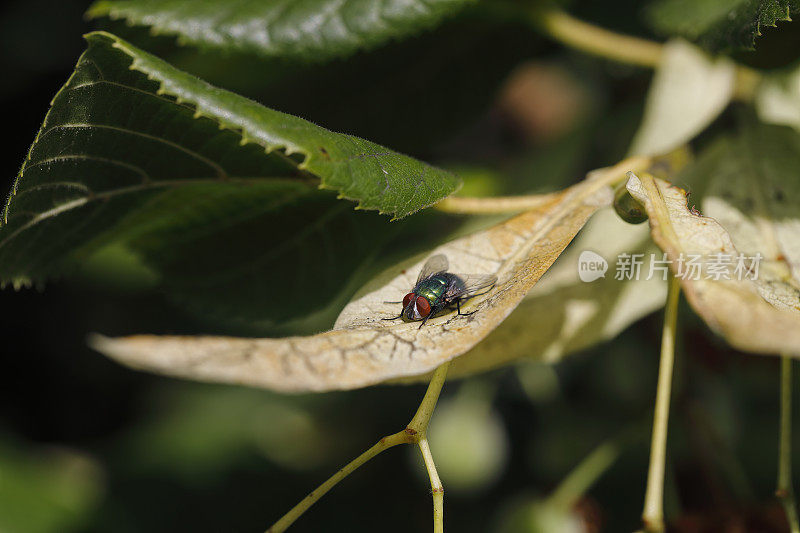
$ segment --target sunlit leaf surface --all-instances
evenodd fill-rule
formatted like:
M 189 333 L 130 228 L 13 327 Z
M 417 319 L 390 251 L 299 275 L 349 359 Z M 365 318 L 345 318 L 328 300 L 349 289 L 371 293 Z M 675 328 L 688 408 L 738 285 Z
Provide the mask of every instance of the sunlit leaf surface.
M 389 322 L 381 319 L 398 315 L 399 305 L 384 302 L 400 300 L 413 286 L 424 259 L 409 268 L 399 267 L 380 288 L 355 299 L 342 312 L 333 330 L 313 336 L 276 339 L 253 339 L 210 337 L 174 337 L 138 336 L 116 339 L 97 336 L 91 341 L 95 348 L 127 365 L 148 370 L 195 379 L 246 384 L 287 391 L 343 389 L 365 386 L 389 379 L 425 373 L 471 349 L 505 319 L 552 264 L 596 209 L 610 204 L 612 194 L 608 185 L 624 169 L 612 168 L 597 173 L 585 181 L 548 198 L 538 209 L 514 217 L 489 229 L 450 242 L 430 252 L 447 254 L 453 272 L 497 275 L 498 283 L 491 291 L 468 302 L 462 309 L 475 314 L 464 316 L 448 313 L 433 318 L 421 329 L 419 322 Z
M 652 155 L 666 153 L 689 141 L 704 129 L 725 109 L 733 93 L 735 77 L 735 67 L 733 62 L 726 58 L 711 58 L 698 48 L 682 40 L 672 40 L 665 45 L 661 61 L 653 80 L 647 99 L 644 118 L 629 152 L 639 155 Z
M 666 294 L 666 283 L 658 270 L 650 277 L 652 253 L 659 251 L 651 240 L 646 225 L 631 225 L 622 221 L 611 208 L 604 208 L 594 215 L 571 245 L 522 301 L 514 312 L 494 331 L 474 348 L 454 361 L 449 372 L 450 377 L 465 376 L 500 366 L 515 360 L 528 358 L 553 363 L 558 362 L 567 355 L 613 338 L 632 323 L 663 306 Z M 608 269 L 602 277 L 586 283 L 579 278 L 578 270 L 581 254 L 586 251 L 594 252 L 608 262 Z M 641 280 L 617 279 L 616 264 L 619 254 L 642 254 Z
M 755 94 L 755 106 L 760 119 L 764 122 L 791 126 L 800 132 L 800 66 L 796 66 L 790 70 L 765 74 Z
M 345 0 L 242 0 L 222 2 L 210 0 L 101 0 L 94 3 L 87 13 L 93 17 L 107 16 L 113 19 L 123 19 L 130 24 L 150 27 L 153 33 L 177 36 L 180 43 L 226 50 L 317 61 L 351 54 L 360 49 L 372 48 L 392 39 L 402 38 L 432 27 L 475 0 Z
M 376 215 L 354 212 L 352 202 L 338 201 L 330 189 L 368 209 L 403 217 L 433 203 L 455 190 L 460 182 L 454 175 L 356 137 L 332 132 L 296 117 L 274 111 L 247 99 L 209 85 L 107 33 L 93 33 L 87 36 L 89 46 L 65 87 L 57 94 L 5 206 L 0 228 L 0 284 L 39 281 L 64 274 L 102 246 L 122 241 L 169 282 L 169 291 L 185 302 L 204 294 L 221 316 L 241 315 L 251 320 L 283 320 L 320 308 L 343 291 L 342 280 L 363 266 L 391 232 Z M 294 297 L 279 306 L 262 305 L 259 311 L 243 312 L 242 301 L 265 300 L 274 287 L 270 279 L 280 279 Z
M 641 180 L 632 174 L 627 184 L 628 190 L 646 206 L 649 215 L 653 239 L 665 251 L 680 279 L 687 300 L 710 327 L 738 349 L 760 353 L 800 355 L 800 284 L 790 265 L 797 265 L 798 241 L 797 220 L 782 220 L 768 211 L 739 211 L 737 205 L 744 197 L 715 196 L 707 199 L 704 205 L 714 205 L 715 218 L 694 213 L 688 206 L 685 191 L 664 181 L 645 176 Z M 745 270 L 740 275 L 736 270 L 740 253 L 745 259 Z M 751 270 L 755 254 L 761 254 L 757 272 Z M 699 271 L 688 265 L 693 256 L 698 257 Z M 752 189 L 750 194 L 758 194 L 764 183 Z M 725 276 L 715 264 L 726 264 Z M 725 228 L 717 219 L 724 220 Z M 739 186 L 739 193 L 746 192 Z

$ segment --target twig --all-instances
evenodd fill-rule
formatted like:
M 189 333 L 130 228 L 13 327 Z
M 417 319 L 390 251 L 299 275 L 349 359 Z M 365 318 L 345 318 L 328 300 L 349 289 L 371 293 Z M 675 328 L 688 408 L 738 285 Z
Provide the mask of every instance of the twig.
M 625 444 L 630 438 L 628 433 L 608 440 L 597 447 L 576 466 L 561 482 L 548 498 L 549 502 L 555 506 L 568 511 L 577 504 L 579 500 L 611 465 L 618 459 L 622 452 Z
M 412 442 L 411 436 L 404 431 L 382 438 L 381 440 L 337 472 L 308 495 L 266 531 L 270 533 L 279 533 L 284 531 L 308 509 L 334 486 L 351 473 L 378 454 L 394 446 Z
M 448 361 L 437 368 L 434 372 L 425 395 L 417 411 L 411 421 L 407 426 L 406 431 L 413 430 L 419 435 L 415 441 L 417 442 L 424 437 L 431 417 L 433 413 L 446 377 L 450 362 Z
M 444 199 L 435 205 L 438 210 L 450 213 L 469 214 L 493 214 L 510 213 L 536 209 L 550 202 L 559 197 L 561 193 L 503 197 L 490 197 L 486 198 L 472 197 L 452 197 Z M 626 172 L 631 171 L 638 173 L 646 170 L 653 164 L 653 158 L 637 156 L 624 159 L 612 166 L 592 171 L 587 179 L 591 179 L 596 188 L 607 186 L 612 186 L 626 179 Z
M 645 530 L 649 532 L 664 532 L 663 501 L 663 492 L 666 452 L 667 435 L 674 357 L 678 301 L 680 292 L 680 284 L 675 276 L 671 276 L 669 282 L 668 295 L 666 304 L 661 349 L 656 401 L 652 434 L 650 459 L 644 507 L 642 517 Z
M 449 362 L 446 362 L 435 370 L 424 397 L 414 417 L 405 429 L 397 433 L 383 438 L 370 448 L 337 472 L 308 495 L 267 530 L 267 533 L 281 533 L 294 523 L 298 518 L 334 486 L 358 468 L 385 450 L 400 444 L 408 444 L 421 443 L 425 438 L 426 430 L 445 380 Z M 439 526 L 441 529 L 443 492 L 439 499 Z M 434 519 L 436 524 L 436 496 L 434 492 Z M 435 479 L 439 487 L 442 487 L 437 475 Z M 431 476 L 432 486 L 435 478 Z M 432 457 L 430 457 L 431 466 L 433 466 Z M 429 460 L 426 456 L 426 467 Z
M 438 210 L 449 213 L 462 214 L 497 214 L 528 210 L 537 209 L 558 195 L 551 192 L 551 194 L 483 198 L 477 197 L 448 197 L 436 204 Z
M 427 438 L 423 437 L 418 444 L 421 452 L 430 478 L 433 501 L 433 526 L 434 533 L 443 533 L 443 505 L 444 489 L 437 472 L 435 465 L 428 443 Z
M 591 24 L 581 21 L 558 9 L 547 9 L 543 10 L 535 9 L 531 14 L 530 20 L 546 34 L 558 41 L 569 46 L 591 54 L 625 63 L 654 68 L 659 65 L 663 46 L 659 43 L 635 37 L 619 34 Z
M 593 55 L 623 63 L 653 68 L 657 68 L 660 62 L 664 46 L 657 42 L 621 34 L 581 21 L 558 9 L 533 9 L 529 14 L 529 18 L 534 26 L 553 39 L 571 47 Z M 762 76 L 758 71 L 742 65 L 736 65 L 736 74 L 733 98 L 742 101 L 752 101 Z

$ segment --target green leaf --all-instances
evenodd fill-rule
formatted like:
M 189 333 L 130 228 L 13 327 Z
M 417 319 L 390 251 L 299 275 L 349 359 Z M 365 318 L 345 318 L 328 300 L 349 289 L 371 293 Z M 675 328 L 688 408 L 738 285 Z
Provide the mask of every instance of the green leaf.
M 667 36 L 681 36 L 696 42 L 713 51 L 739 48 L 753 49 L 757 38 L 765 27 L 775 27 L 779 21 L 790 21 L 791 15 L 800 11 L 800 1 L 791 0 L 656 0 L 646 9 L 645 16 L 650 26 L 657 32 Z
M 356 212 L 332 195 L 305 185 L 265 182 L 236 186 L 224 184 L 188 185 L 163 192 L 126 216 L 115 227 L 114 238 L 123 240 L 153 270 L 161 275 L 160 288 L 176 303 L 202 317 L 256 330 L 300 316 L 313 321 L 312 313 L 322 311 L 328 306 L 339 307 L 368 275 L 377 255 L 387 242 L 401 228 L 372 213 Z
M 518 63 L 536 54 L 541 45 L 524 24 L 493 20 L 469 10 L 430 32 L 339 61 L 321 64 L 292 61 L 249 54 L 233 54 L 218 50 L 202 50 L 177 46 L 170 38 L 143 39 L 139 28 L 129 28 L 120 24 L 113 25 L 121 38 L 130 33 L 130 41 L 187 71 L 215 85 L 237 92 L 277 110 L 303 117 L 313 117 L 314 121 L 336 131 L 345 131 L 414 155 L 438 153 L 467 128 L 474 129 L 497 97 L 498 88 Z
M 187 295 L 218 283 L 207 276 L 214 266 L 230 279 L 250 274 L 265 294 L 273 287 L 260 274 L 271 269 L 290 278 L 290 287 L 297 286 L 296 263 L 303 258 L 303 269 L 330 296 L 342 290 L 342 279 L 334 275 L 359 268 L 381 240 L 393 234 L 376 214 L 357 213 L 320 188 L 337 190 L 340 197 L 359 200 L 359 209 L 373 209 L 403 217 L 433 203 L 455 190 L 460 182 L 453 175 L 364 140 L 326 130 L 304 120 L 269 109 L 179 71 L 108 33 L 88 34 L 89 47 L 67 84 L 56 96 L 6 204 L 0 234 L 0 281 L 17 283 L 58 275 L 102 246 L 120 239 L 128 239 L 161 270 L 181 275 Z M 310 289 L 291 299 L 293 303 L 311 294 Z
M 15 442 L 4 436 L 0 443 L 0 530 L 36 533 L 49 533 L 59 531 L 74 531 L 86 528 L 104 495 L 104 473 L 100 464 L 90 457 L 65 448 L 47 447 L 36 447 L 29 443 Z
M 371 0 L 240 0 L 229 2 L 186 0 L 101 0 L 93 4 L 88 11 L 88 16 L 124 19 L 128 24 L 148 26 L 153 33 L 177 36 L 181 44 L 274 56 L 318 61 L 352 54 L 358 50 L 373 48 L 390 40 L 402 38 L 435 26 L 448 17 L 476 0 L 385 0 L 377 3 Z

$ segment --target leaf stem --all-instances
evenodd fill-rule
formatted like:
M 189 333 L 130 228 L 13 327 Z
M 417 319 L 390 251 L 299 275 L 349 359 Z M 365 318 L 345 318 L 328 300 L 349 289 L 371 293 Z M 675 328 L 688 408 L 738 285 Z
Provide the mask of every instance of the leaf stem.
M 625 63 L 654 68 L 658 66 L 663 48 L 660 43 L 639 38 L 616 33 L 594 25 L 581 21 L 558 9 L 535 9 L 531 12 L 530 19 L 543 33 L 564 44 L 590 54 Z
M 444 489 L 437 472 L 433 458 L 428 444 L 427 437 L 423 437 L 418 444 L 424 460 L 426 468 L 428 472 L 431 484 L 431 489 L 433 500 L 433 526 L 434 533 L 443 533 L 443 505 Z
M 680 287 L 678 279 L 674 275 L 670 277 L 663 330 L 654 420 L 652 434 L 650 459 L 644 507 L 642 517 L 645 530 L 649 532 L 663 532 L 665 528 L 663 513 L 663 492 L 666 452 L 667 435 L 674 357 L 677 315 Z
M 664 46 L 657 42 L 618 33 L 584 22 L 558 9 L 532 9 L 528 15 L 533 25 L 546 35 L 559 42 L 576 49 L 597 56 L 623 63 L 652 68 L 657 68 L 660 62 Z M 762 74 L 751 68 L 737 64 L 734 92 L 734 98 L 740 101 L 752 101 Z
M 443 490 L 434 466 L 432 457 L 427 445 L 426 431 L 445 380 L 449 362 L 445 362 L 435 370 L 424 397 L 415 415 L 405 429 L 397 433 L 382 438 L 378 442 L 341 469 L 309 494 L 268 529 L 266 533 L 280 533 L 285 531 L 307 510 L 332 488 L 355 470 L 385 450 L 401 444 L 420 444 L 434 491 L 434 527 L 436 532 L 441 532 L 443 516 Z M 436 488 L 439 488 L 438 503 Z M 439 529 L 435 529 L 438 519 Z M 426 442 L 423 449 L 422 441 Z
M 549 193 L 545 194 L 483 198 L 477 197 L 449 197 L 442 200 L 435 205 L 438 210 L 449 213 L 460 214 L 494 214 L 511 213 L 528 210 L 536 209 L 560 197 L 562 193 Z M 612 166 L 590 172 L 586 179 L 592 181 L 596 189 L 606 186 L 612 186 L 626 179 L 627 171 L 641 172 L 649 168 L 654 160 L 649 157 L 637 156 L 624 159 Z
M 529 210 L 535 209 L 543 205 L 557 196 L 557 194 L 552 193 L 548 194 L 483 198 L 479 197 L 447 197 L 436 204 L 437 209 L 444 212 L 458 214 L 498 214 Z
M 383 438 L 370 448 L 337 472 L 308 495 L 267 530 L 267 533 L 279 533 L 284 531 L 308 509 L 334 486 L 351 473 L 378 454 L 396 445 L 411 442 L 410 437 L 404 430 L 397 433 Z
M 555 506 L 567 510 L 571 509 L 611 465 L 617 460 L 623 450 L 625 438 L 615 437 L 598 446 L 571 471 L 567 475 L 549 497 L 548 501 Z
M 445 381 L 450 362 L 448 361 L 439 366 L 434 372 L 425 395 L 417 411 L 405 430 L 413 430 L 419 435 L 418 440 L 424 437 L 431 417 L 439 397 L 442 388 Z
M 800 533 L 800 524 L 794 499 L 791 462 L 792 394 L 792 359 L 785 355 L 781 357 L 781 379 L 779 456 L 778 475 L 776 494 L 784 508 L 788 524 L 792 533 Z

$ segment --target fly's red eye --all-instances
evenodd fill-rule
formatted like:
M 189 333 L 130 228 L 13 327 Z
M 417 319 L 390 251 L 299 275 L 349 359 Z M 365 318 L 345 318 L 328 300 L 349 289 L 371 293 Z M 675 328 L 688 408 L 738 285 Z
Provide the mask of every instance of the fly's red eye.
M 428 316 L 431 312 L 431 308 L 430 304 L 426 298 L 419 296 L 416 300 L 417 309 L 420 315 L 424 318 Z
M 414 298 L 414 294 L 412 293 L 408 293 L 403 299 L 402 304 L 404 309 L 405 308 L 406 308 L 412 300 Z

